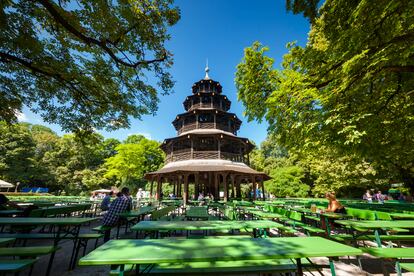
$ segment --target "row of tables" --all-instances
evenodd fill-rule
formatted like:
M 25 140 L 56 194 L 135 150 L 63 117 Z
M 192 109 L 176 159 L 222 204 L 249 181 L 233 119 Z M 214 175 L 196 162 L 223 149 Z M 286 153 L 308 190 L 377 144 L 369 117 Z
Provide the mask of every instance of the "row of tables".
M 288 259 L 296 259 L 298 274 L 302 276 L 302 269 L 301 260 L 313 257 L 328 257 L 332 273 L 336 273 L 332 259 L 342 256 L 354 256 L 362 254 L 362 250 L 320 237 L 304 237 L 262 238 L 231 236 L 222 239 L 211 235 L 207 237 L 192 239 L 185 238 L 141 239 L 130 239 L 112 240 L 99 247 L 79 260 L 79 265 L 118 265 L 121 276 L 126 265 L 136 265 L 137 269 L 147 269 L 157 264 L 170 263 L 205 262 L 211 262 L 213 266 L 216 261 L 259 260 Z M 131 227 L 131 230 L 139 232 L 179 231 L 238 230 L 259 230 L 278 229 L 285 226 L 271 220 L 259 219 L 261 220 L 211 220 L 141 221 Z M 257 210 L 262 216 L 266 217 L 263 211 Z M 276 216 L 270 215 L 270 219 Z

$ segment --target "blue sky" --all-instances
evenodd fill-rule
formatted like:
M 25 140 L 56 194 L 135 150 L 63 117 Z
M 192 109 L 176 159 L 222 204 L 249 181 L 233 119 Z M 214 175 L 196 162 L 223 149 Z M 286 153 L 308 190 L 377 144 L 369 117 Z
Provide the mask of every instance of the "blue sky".
M 142 121 L 132 119 L 130 129 L 123 129 L 111 132 L 98 131 L 107 138 L 111 137 L 123 140 L 130 134 L 143 134 L 161 142 L 164 138 L 176 136 L 176 132 L 171 123 L 177 114 L 184 111 L 182 103 L 186 96 L 191 94 L 191 87 L 193 83 L 203 78 L 206 59 L 208 58 L 211 78 L 220 82 L 223 87 L 223 92 L 232 102 L 231 112 L 236 113 L 243 122 L 238 135 L 252 140 L 259 145 L 266 137 L 267 123 L 248 122 L 242 115 L 243 111 L 242 103 L 238 102 L 234 81 L 236 66 L 242 59 L 244 48 L 251 45 L 255 40 L 270 47 L 269 55 L 275 58 L 275 65 L 279 67 L 283 56 L 287 51 L 285 46 L 288 42 L 296 41 L 303 46 L 306 42 L 307 34 L 309 30 L 309 23 L 300 15 L 295 15 L 286 12 L 284 0 L 261 0 L 257 1 L 239 0 L 179 0 L 175 2 L 181 11 L 181 20 L 170 29 L 171 39 L 167 44 L 167 49 L 174 54 L 174 63 L 171 72 L 176 82 L 173 95 L 161 96 L 158 112 L 155 116 L 144 116 Z M 44 123 L 40 117 L 25 108 L 20 119 L 36 124 L 43 124 L 50 127 L 59 134 L 63 134 L 59 126 Z

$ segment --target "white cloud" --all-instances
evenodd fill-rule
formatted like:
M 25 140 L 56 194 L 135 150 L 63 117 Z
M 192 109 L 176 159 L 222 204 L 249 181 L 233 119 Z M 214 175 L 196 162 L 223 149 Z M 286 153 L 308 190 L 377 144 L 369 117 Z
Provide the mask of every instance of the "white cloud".
M 27 122 L 28 120 L 27 116 L 23 113 L 21 112 L 17 112 L 17 118 L 19 122 Z

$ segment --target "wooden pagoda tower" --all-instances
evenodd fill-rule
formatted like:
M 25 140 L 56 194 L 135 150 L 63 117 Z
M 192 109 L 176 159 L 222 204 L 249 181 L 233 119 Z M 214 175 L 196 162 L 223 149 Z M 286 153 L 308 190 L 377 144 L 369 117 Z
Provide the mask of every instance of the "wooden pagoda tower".
M 229 112 L 231 103 L 226 96 L 222 94 L 222 87 L 220 83 L 209 78 L 209 70 L 206 66 L 206 77 L 192 85 L 192 95 L 188 96 L 183 103 L 186 112 L 177 115 L 173 123 L 178 136 L 166 139 L 161 146 L 166 155 L 166 163 L 164 167 L 157 171 L 146 174 L 146 178 L 151 181 L 151 196 L 153 192 L 153 185 L 156 181 L 156 200 L 160 199 L 162 183 L 168 183 L 173 185 L 174 194 L 178 197 L 183 197 L 184 203 L 188 203 L 189 195 L 189 185 L 194 185 L 194 192 L 196 199 L 200 192 L 213 194 L 215 200 L 219 199 L 220 191 L 223 191 L 224 202 L 231 198 L 241 198 L 240 183 L 250 183 L 253 194 L 253 199 L 256 199 L 256 189 L 260 187 L 264 199 L 264 186 L 263 181 L 269 179 L 268 175 L 256 171 L 249 167 L 249 154 L 254 147 L 247 138 L 236 137 L 242 121 L 234 114 Z

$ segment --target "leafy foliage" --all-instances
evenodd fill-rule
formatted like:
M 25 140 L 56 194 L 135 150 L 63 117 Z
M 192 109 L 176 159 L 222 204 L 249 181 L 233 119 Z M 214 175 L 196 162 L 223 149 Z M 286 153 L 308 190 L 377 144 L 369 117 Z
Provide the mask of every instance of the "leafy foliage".
M 272 179 L 266 182 L 266 187 L 269 192 L 276 195 L 280 197 L 292 196 L 297 197 L 307 197 L 311 188 L 300 180 L 304 178 L 304 172 L 303 168 L 296 166 L 289 166 L 287 167 L 282 167 L 274 169 L 271 171 L 270 175 Z
M 143 186 L 144 182 L 145 182 L 143 178 L 145 173 L 157 170 L 164 162 L 164 153 L 159 147 L 159 143 L 145 138 L 142 138 L 137 144 L 122 144 L 116 147 L 117 154 L 107 159 L 105 163 L 107 170 L 105 177 L 117 179 L 123 185 L 138 185 Z
M 375 5 L 368 1 L 327 0 L 321 7 L 313 21 L 306 46 L 302 47 L 292 43 L 288 44 L 289 52 L 284 57 L 282 70 L 273 69 L 273 59 L 264 54 L 268 49 L 257 42 L 245 50 L 244 58 L 237 68 L 236 77 L 239 98 L 245 106 L 248 120 L 259 120 L 266 119 L 269 123 L 269 132 L 277 134 L 276 141 L 291 151 L 307 155 L 325 149 L 336 154 L 339 158 L 358 159 L 358 163 L 367 162 L 377 170 L 386 172 L 389 179 L 404 181 L 409 186 L 414 188 L 414 103 L 413 99 L 414 83 L 414 2 L 405 0 L 377 1 Z M 316 1 L 293 1 L 311 4 Z M 297 13 L 306 10 L 298 7 Z
M 63 191 L 67 194 L 88 194 L 88 191 L 100 188 L 106 188 L 128 184 L 133 188 L 144 184 L 143 175 L 147 172 L 158 169 L 165 159 L 163 153 L 158 147 L 158 142 L 142 138 L 138 144 L 124 144 L 113 138 L 105 139 L 97 133 L 80 138 L 72 133 L 60 137 L 47 127 L 25 123 L 10 125 L 0 122 L 0 178 L 13 183 L 22 182 L 21 187 L 27 186 L 48 187 L 52 192 L 59 193 Z
M 335 191 L 337 195 L 344 197 L 359 197 L 367 189 L 380 189 L 384 190 L 389 184 L 386 173 L 387 172 L 375 170 L 371 163 L 362 160 L 355 155 L 349 155 L 343 156 L 331 148 L 321 148 L 317 151 L 313 152 L 301 152 L 287 151 L 277 144 L 277 137 L 271 134 L 261 145 L 260 149 L 255 149 L 251 155 L 251 166 L 258 170 L 265 172 L 273 178 L 265 182 L 266 190 L 272 194 L 279 197 L 302 197 L 311 195 L 319 197 L 330 191 Z M 283 151 L 283 155 L 279 154 Z
M 0 122 L 0 179 L 2 178 L 13 183 L 19 182 L 23 184 L 27 183 L 36 173 L 35 164 L 35 142 L 27 128 L 19 125 L 13 126 L 6 125 L 5 123 Z
M 158 86 L 167 94 L 174 85 L 167 70 L 172 64 L 171 54 L 165 49 L 164 44 L 169 38 L 166 28 L 175 24 L 179 19 L 179 10 L 172 6 L 172 0 L 164 1 L 145 0 L 123 1 L 100 1 L 40 0 L 32 1 L 17 0 L 0 2 L 0 91 L 0 101 L 2 105 L 0 112 L 0 120 L 15 122 L 17 113 L 26 104 L 33 112 L 40 113 L 45 122 L 60 124 L 65 131 L 89 131 L 104 128 L 110 130 L 129 126 L 128 115 L 139 119 L 142 114 L 150 114 L 156 111 L 158 100 L 156 88 L 147 83 L 147 76 L 155 76 Z

